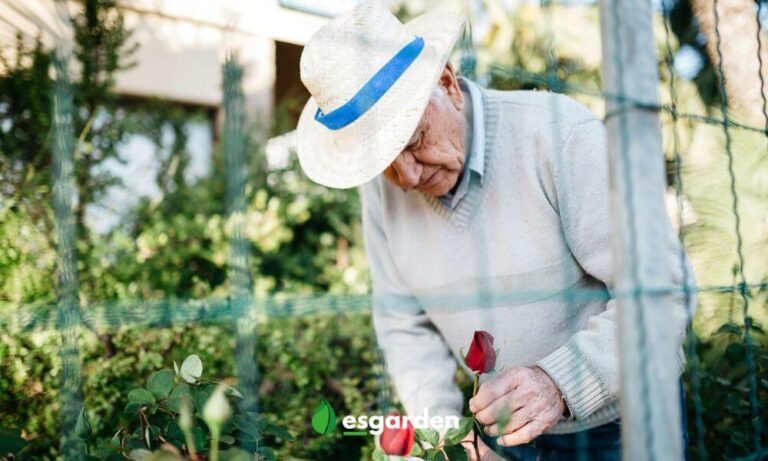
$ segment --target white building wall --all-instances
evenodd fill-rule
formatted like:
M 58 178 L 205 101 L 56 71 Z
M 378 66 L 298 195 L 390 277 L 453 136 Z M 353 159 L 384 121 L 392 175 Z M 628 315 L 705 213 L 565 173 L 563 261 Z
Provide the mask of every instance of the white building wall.
M 327 18 L 282 7 L 274 0 L 122 0 L 122 5 L 128 27 L 134 30 L 133 40 L 140 45 L 135 57 L 136 66 L 117 75 L 117 91 L 122 94 L 138 96 L 156 97 L 205 106 L 218 106 L 221 100 L 221 64 L 228 52 L 236 51 L 245 69 L 243 86 L 248 102 L 249 112 L 268 117 L 273 104 L 272 91 L 275 79 L 275 40 L 301 45 L 320 27 L 326 22 Z M 70 36 L 60 20 L 54 0 L 0 0 L 0 43 L 12 46 L 17 29 L 30 39 L 41 33 L 47 46 L 53 46 L 59 36 Z M 67 6 L 70 14 L 76 11 L 78 5 L 71 1 Z

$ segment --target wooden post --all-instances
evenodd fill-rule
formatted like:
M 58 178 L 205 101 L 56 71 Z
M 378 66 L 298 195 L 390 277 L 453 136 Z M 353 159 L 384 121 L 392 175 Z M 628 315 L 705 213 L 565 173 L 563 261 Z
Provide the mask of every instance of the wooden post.
M 651 2 L 647 0 L 600 0 L 604 90 L 606 95 L 606 126 L 611 179 L 613 243 L 620 346 L 622 447 L 624 460 L 677 460 L 682 458 L 681 411 L 679 398 L 676 332 L 671 331 L 670 312 L 674 307 L 671 294 L 658 294 L 670 288 L 671 272 L 668 244 L 668 223 L 664 203 L 665 176 L 661 129 L 658 113 L 658 69 L 653 31 Z

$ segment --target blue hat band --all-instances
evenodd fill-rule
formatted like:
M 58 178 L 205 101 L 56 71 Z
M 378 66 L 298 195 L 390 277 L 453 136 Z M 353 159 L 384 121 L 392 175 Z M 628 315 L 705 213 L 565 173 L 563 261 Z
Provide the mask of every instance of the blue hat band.
M 368 111 L 395 83 L 415 60 L 424 48 L 424 41 L 422 37 L 417 37 L 405 46 L 368 80 L 362 88 L 344 105 L 325 115 L 319 107 L 315 115 L 314 119 L 332 130 L 337 130 L 345 127 L 352 123 Z

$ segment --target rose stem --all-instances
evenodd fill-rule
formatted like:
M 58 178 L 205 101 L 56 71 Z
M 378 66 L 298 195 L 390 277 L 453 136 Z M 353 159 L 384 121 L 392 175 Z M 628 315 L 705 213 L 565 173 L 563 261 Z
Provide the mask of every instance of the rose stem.
M 478 424 L 475 418 L 475 414 L 473 412 L 472 416 L 473 422 L 473 431 L 474 437 L 473 444 L 475 451 L 477 461 L 480 461 L 480 458 L 478 444 L 478 434 L 475 426 L 479 425 Z M 472 374 L 474 374 L 474 382 L 473 397 L 477 395 L 478 390 L 480 373 L 476 372 Z

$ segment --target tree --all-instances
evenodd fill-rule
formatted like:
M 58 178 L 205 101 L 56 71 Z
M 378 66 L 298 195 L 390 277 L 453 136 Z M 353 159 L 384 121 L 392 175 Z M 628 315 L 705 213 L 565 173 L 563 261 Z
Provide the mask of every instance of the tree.
M 758 52 L 758 32 L 757 7 L 760 3 L 753 0 L 733 0 L 717 2 L 717 20 L 712 0 L 691 0 L 692 11 L 699 25 L 699 29 L 706 38 L 706 52 L 719 78 L 720 53 L 718 51 L 718 32 L 723 71 L 725 78 L 725 88 L 729 104 L 736 114 L 751 121 L 761 121 L 763 116 L 762 111 L 762 96 L 768 97 L 768 87 L 761 87 L 761 72 L 765 79 L 768 75 L 768 48 L 764 31 L 760 30 L 762 36 L 763 48 Z M 759 55 L 762 60 L 762 66 L 758 60 Z
M 73 123 L 77 142 L 75 156 L 75 176 L 78 195 L 76 213 L 81 263 L 89 256 L 89 232 L 84 223 L 85 209 L 117 180 L 99 165 L 110 159 L 119 159 L 117 147 L 128 129 L 128 115 L 117 108 L 117 97 L 114 92 L 115 74 L 130 65 L 129 59 L 136 48 L 129 45 L 130 34 L 115 0 L 79 0 L 79 12 L 72 19 L 74 34 L 74 56 L 79 72 L 72 77 L 73 96 L 76 109 L 73 114 Z M 53 51 L 44 49 L 39 38 L 32 47 L 27 46 L 23 37 L 18 35 L 13 59 L 8 57 L 6 48 L 0 59 L 0 124 L 3 128 L 0 132 L 0 166 L 3 172 L 0 176 L 0 196 L 3 200 L 1 225 L 18 216 L 24 216 L 28 224 L 47 238 L 46 251 L 52 251 L 54 230 L 51 208 L 52 155 L 50 147 L 50 120 L 52 83 L 50 71 Z M 0 298 L 24 302 L 51 296 L 54 292 L 52 270 L 49 282 L 36 293 L 10 293 L 5 291 L 9 287 L 0 287 Z M 12 238 L 8 243 L 18 255 L 27 255 L 24 241 Z M 92 280 L 87 270 L 81 275 L 85 286 Z M 35 251 L 43 251 L 38 245 Z

